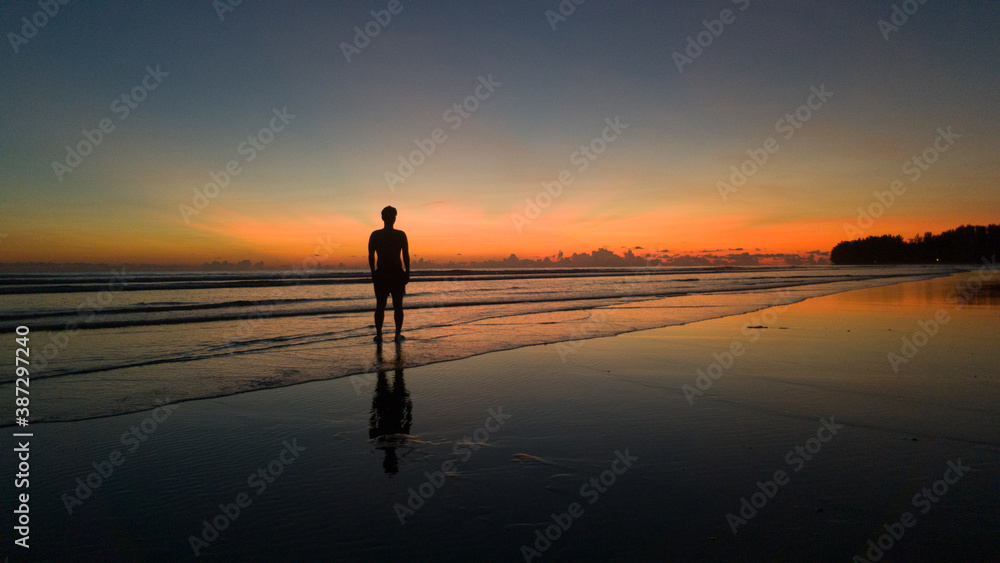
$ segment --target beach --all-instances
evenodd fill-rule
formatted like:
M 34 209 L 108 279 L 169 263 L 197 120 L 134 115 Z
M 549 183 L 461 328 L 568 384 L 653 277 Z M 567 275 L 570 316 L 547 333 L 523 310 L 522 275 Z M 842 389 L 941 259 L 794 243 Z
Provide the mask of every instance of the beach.
M 368 271 L 339 271 L 133 272 L 118 268 L 110 273 L 16 274 L 1 276 L 0 331 L 12 332 L 24 324 L 31 331 L 32 421 L 39 422 L 79 420 L 151 409 L 164 402 L 189 401 L 374 372 L 394 357 L 376 355 L 372 344 L 374 299 Z M 619 334 L 740 314 L 830 293 L 939 276 L 961 271 L 953 266 L 909 266 L 813 267 L 569 268 L 443 271 L 416 271 L 405 300 L 407 346 L 401 364 L 408 368 L 465 358 L 489 352 Z M 13 356 L 16 341 L 0 340 L 0 357 Z M 0 374 L 0 393 L 14 381 L 14 372 Z M 0 427 L 14 425 L 14 420 L 1 420 Z
M 0 562 L 349 562 L 1000 562 L 1000 226 L 997 219 L 1000 2 L 703 2 L 549 0 L 545 2 L 243 2 L 83 2 L 36 0 L 0 3 L 7 49 L 0 89 L 0 207 L 0 483 Z
M 31 560 L 630 561 L 987 561 L 1000 559 L 1000 387 L 998 335 L 1000 298 L 995 271 L 980 271 L 821 295 L 786 305 L 777 289 L 750 312 L 654 329 L 540 344 L 407 368 L 407 355 L 421 355 L 420 340 L 369 346 L 376 372 L 178 403 L 116 416 L 31 426 Z M 3 479 L 13 479 L 12 463 L 0 468 Z

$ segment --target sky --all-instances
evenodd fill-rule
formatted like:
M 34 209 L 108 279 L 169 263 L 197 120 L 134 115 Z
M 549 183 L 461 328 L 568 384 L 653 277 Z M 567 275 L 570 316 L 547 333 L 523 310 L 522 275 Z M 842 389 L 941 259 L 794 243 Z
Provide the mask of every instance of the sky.
M 477 260 L 640 247 L 656 256 L 735 248 L 770 253 L 826 252 L 841 240 L 884 234 L 905 235 L 997 222 L 1000 70 L 1000 2 L 815 2 L 728 0 L 700 2 L 543 0 L 496 2 L 281 2 L 209 0 L 152 3 L 45 1 L 0 4 L 0 262 L 61 262 L 195 264 L 216 260 L 291 263 L 319 254 L 325 263 L 363 264 L 369 232 L 381 228 L 380 209 L 389 204 L 400 210 L 396 227 L 407 232 L 414 260 Z

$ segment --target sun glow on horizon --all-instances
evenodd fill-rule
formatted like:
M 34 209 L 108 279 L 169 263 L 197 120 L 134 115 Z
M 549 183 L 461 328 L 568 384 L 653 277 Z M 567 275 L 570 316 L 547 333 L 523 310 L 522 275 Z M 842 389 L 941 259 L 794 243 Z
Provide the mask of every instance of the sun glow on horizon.
M 366 265 L 368 235 L 382 226 L 378 212 L 389 203 L 399 210 L 398 228 L 407 232 L 413 258 L 440 263 L 526 258 L 639 248 L 655 257 L 712 253 L 789 254 L 828 252 L 840 241 L 881 234 L 912 236 L 996 221 L 998 83 L 993 6 L 936 5 L 941 18 L 920 18 L 890 40 L 856 22 L 879 20 L 884 7 L 869 3 L 751 9 L 712 51 L 678 71 L 669 53 L 707 17 L 698 4 L 652 2 L 584 9 L 556 34 L 530 6 L 483 3 L 457 10 L 425 5 L 372 41 L 372 46 L 348 64 L 330 40 L 330 29 L 368 15 L 354 4 L 261 5 L 227 20 L 224 33 L 205 34 L 202 9 L 183 3 L 117 6 L 93 4 L 59 23 L 76 32 L 43 34 L 9 63 L 16 80 L 1 83 L 2 98 L 18 110 L 4 115 L 9 142 L 0 153 L 4 218 L 0 230 L 0 261 L 10 262 L 181 264 L 249 261 L 275 267 L 322 256 L 324 265 Z M 108 106 L 122 91 L 133 91 L 152 57 L 172 53 L 162 80 L 125 119 Z M 56 177 L 53 167 L 108 115 L 115 127 L 70 171 Z M 152 27 L 148 38 L 82 33 L 131 20 L 176 22 L 176 28 Z M 718 189 L 770 139 L 778 147 L 730 192 Z M 791 136 L 781 135 L 777 124 L 804 107 L 811 114 Z M 416 163 L 401 182 L 385 180 L 408 159 Z M 820 107 L 804 106 L 818 87 L 830 93 Z M 8 3 L 12 22 L 29 13 L 27 4 Z M 234 164 L 240 168 L 214 192 L 211 183 Z M 278 111 L 295 116 L 275 130 L 268 128 Z M 253 157 L 238 150 L 249 136 L 257 137 Z M 189 215 L 178 206 L 192 206 L 206 192 L 215 193 Z M 455 122 L 455 104 L 468 104 L 464 117 Z M 906 191 L 883 196 L 899 180 Z M 189 44 L 177 39 L 191 34 L 201 39 Z

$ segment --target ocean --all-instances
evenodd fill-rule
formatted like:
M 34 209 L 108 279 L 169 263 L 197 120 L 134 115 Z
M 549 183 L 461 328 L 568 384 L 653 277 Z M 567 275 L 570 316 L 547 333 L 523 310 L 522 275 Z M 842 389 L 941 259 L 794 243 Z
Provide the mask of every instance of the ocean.
M 77 420 L 145 410 L 167 403 L 199 399 L 453 360 L 495 351 L 548 343 L 564 361 L 591 338 L 729 316 L 848 290 L 935 277 L 963 270 L 945 266 L 880 266 L 858 267 L 817 266 L 813 267 L 726 267 L 500 270 L 415 270 L 405 300 L 404 343 L 392 342 L 393 325 L 391 303 L 385 322 L 386 343 L 378 347 L 373 341 L 374 296 L 367 271 L 111 272 L 102 273 L 10 274 L 0 276 L 1 357 L 13 359 L 17 326 L 30 329 L 32 422 Z M 3 370 L 0 386 L 12 392 L 14 371 Z

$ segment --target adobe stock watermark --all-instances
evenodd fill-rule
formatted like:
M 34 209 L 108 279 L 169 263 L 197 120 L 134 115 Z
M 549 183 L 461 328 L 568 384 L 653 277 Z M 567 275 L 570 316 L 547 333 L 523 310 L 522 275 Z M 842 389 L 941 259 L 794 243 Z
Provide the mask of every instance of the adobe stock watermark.
M 466 286 L 454 279 L 448 279 L 437 282 L 443 284 L 429 291 L 438 295 L 439 302 L 433 306 L 408 311 L 407 322 L 412 325 L 411 331 L 430 329 L 445 325 L 438 324 L 444 319 L 447 324 L 447 311 L 454 309 L 453 305 L 461 302 L 454 295 L 465 290 Z M 400 366 L 394 365 L 389 368 L 379 359 L 371 365 L 373 370 L 348 376 L 357 397 L 361 397 L 362 391 L 369 393 L 372 386 L 378 382 L 378 370 L 396 369 Z M 414 326 L 411 314 L 423 322 Z M 410 284 L 415 280 L 411 279 Z
M 878 28 L 886 41 L 890 39 L 890 33 L 895 33 L 908 22 L 909 18 L 914 15 L 927 0 L 904 0 L 893 4 L 891 10 L 888 20 L 882 19 L 878 19 L 877 24 Z
M 415 488 L 408 488 L 409 495 L 405 505 L 397 502 L 393 505 L 393 510 L 401 525 L 405 525 L 407 518 L 412 516 L 431 498 L 444 486 L 448 474 L 456 468 L 456 461 L 452 460 L 443 461 L 438 471 L 424 473 L 426 480 Z M 491 437 L 496 434 L 513 415 L 502 413 L 502 406 L 496 409 L 490 408 L 487 411 L 489 415 L 481 426 L 453 446 L 452 453 L 461 456 L 460 463 L 465 463 L 471 458 L 474 452 L 479 450 Z
M 984 283 L 995 279 L 1000 276 L 1000 265 L 995 254 L 988 260 L 984 257 L 980 259 L 985 265 L 977 270 L 975 278 L 969 278 L 964 281 L 957 284 L 955 289 L 949 292 L 945 300 L 950 304 L 954 305 L 956 311 L 961 311 L 967 304 L 973 300 L 978 293 L 984 289 Z
M 572 183 L 576 179 L 572 170 L 568 168 L 560 171 L 555 180 L 542 182 L 543 189 L 538 192 L 534 198 L 525 198 L 525 207 L 523 213 L 512 213 L 510 217 L 517 232 L 521 235 L 523 227 L 530 224 L 563 193 L 564 188 Z M 586 144 L 582 145 L 569 156 L 569 163 L 575 165 L 576 174 L 585 172 L 608 148 L 611 144 L 617 141 L 629 125 L 621 122 L 621 117 L 616 115 L 614 119 L 608 118 L 604 120 L 606 124 L 601 133 L 593 138 Z
M 399 0 L 389 0 L 384 9 L 370 11 L 372 19 L 360 26 L 354 26 L 355 35 L 350 43 L 343 40 L 340 44 L 340 48 L 348 64 L 352 63 L 352 56 L 360 55 L 371 43 L 393 20 L 393 16 L 401 13 L 404 7 Z
M 66 322 L 60 332 L 53 331 L 49 332 L 49 340 L 33 358 L 33 363 L 36 373 L 48 367 L 50 361 L 58 357 L 60 353 L 68 347 L 71 339 L 80 330 L 79 325 L 94 319 L 99 311 L 112 303 L 117 295 L 129 285 L 128 280 L 135 277 L 126 273 L 124 269 L 120 271 L 112 270 L 107 288 L 79 302 L 76 307 L 77 319 Z
M 186 224 L 190 225 L 192 216 L 196 216 L 208 206 L 211 200 L 217 197 L 230 183 L 235 178 L 243 172 L 243 164 L 247 164 L 255 160 L 287 125 L 297 116 L 289 113 L 286 105 L 283 109 L 272 108 L 272 116 L 268 126 L 261 128 L 256 134 L 250 135 L 236 145 L 236 152 L 242 158 L 242 162 L 238 159 L 231 159 L 221 170 L 209 172 L 210 182 L 204 185 L 203 189 L 193 188 L 194 194 L 190 205 L 183 203 L 179 204 L 180 213 Z
M 467 286 L 454 277 L 446 280 L 442 280 L 436 292 L 440 300 L 440 305 L 424 310 L 425 316 L 424 318 L 425 324 L 415 328 L 428 328 L 436 326 L 446 318 L 446 311 L 453 308 L 445 305 L 451 305 L 460 303 L 456 296 L 467 290 Z
M 544 15 L 552 31 L 556 30 L 558 24 L 567 21 L 569 17 L 575 13 L 577 8 L 586 2 L 586 0 L 560 0 L 557 8 L 558 12 L 550 9 L 545 11 Z
M 894 203 L 897 197 L 905 194 L 909 187 L 901 180 L 897 178 L 890 183 L 889 189 L 882 191 L 873 192 L 875 200 L 866 207 L 857 207 L 858 215 L 855 224 L 844 223 L 843 227 L 847 236 L 851 239 L 857 238 L 874 225 L 876 219 L 880 218 Z M 917 182 L 922 176 L 940 157 L 944 153 L 949 151 L 961 135 L 954 133 L 951 126 L 937 128 L 938 134 L 934 141 L 919 154 L 913 156 L 902 165 L 901 172 L 913 183 Z
M 904 537 L 907 529 L 915 526 L 917 522 L 915 515 L 909 511 L 905 511 L 900 515 L 899 519 L 891 523 L 883 524 L 883 529 L 887 532 L 867 541 L 868 549 L 864 555 L 854 555 L 852 563 L 872 563 L 878 561 Z M 953 461 L 947 461 L 947 467 L 942 478 L 936 481 L 929 487 L 924 487 L 912 496 L 911 503 L 915 509 L 920 509 L 920 513 L 924 515 L 947 494 L 951 486 L 955 485 L 971 468 L 962 464 L 961 457 Z
M 624 297 L 644 297 L 649 295 L 649 284 L 655 276 L 660 275 L 664 273 L 663 266 L 659 265 L 659 262 L 655 263 L 648 258 L 642 258 L 642 266 L 635 268 L 639 271 L 632 274 L 633 275 L 624 276 L 615 283 L 615 292 Z M 644 287 L 648 288 L 645 291 L 640 290 Z
M 705 29 L 687 37 L 683 53 L 674 50 L 672 57 L 679 73 L 684 73 L 684 65 L 690 65 L 703 54 L 705 49 L 709 48 L 725 31 L 725 26 L 733 24 L 736 20 L 736 14 L 731 9 L 723 9 L 717 19 L 703 20 L 702 24 Z M 750 0 L 731 0 L 732 4 L 737 4 L 741 12 L 746 10 L 750 4 Z
M 82 128 L 82 139 L 72 145 L 66 145 L 66 157 L 61 161 L 53 160 L 51 166 L 58 180 L 62 183 L 64 175 L 71 173 L 82 164 L 85 158 L 89 156 L 115 131 L 117 126 L 111 117 L 105 117 L 98 121 L 95 129 Z M 156 89 L 170 73 L 161 69 L 160 65 L 146 67 L 146 74 L 140 79 L 140 83 L 127 92 L 123 93 L 112 101 L 110 105 L 110 111 L 118 117 L 118 121 L 124 121 L 131 115 L 148 96 L 150 92 Z
M 572 527 L 574 521 L 582 517 L 585 511 L 583 505 L 579 502 L 571 502 L 564 512 L 558 514 L 554 513 L 549 514 L 552 522 L 542 527 L 536 528 L 534 533 L 535 539 L 531 544 L 523 544 L 519 550 L 526 563 L 530 563 L 533 559 L 542 557 L 544 553 Z M 630 454 L 629 449 L 625 448 L 624 453 L 619 450 L 614 451 L 615 456 L 610 463 L 610 467 L 583 484 L 579 490 L 581 500 L 586 499 L 589 505 L 595 504 L 601 496 L 617 483 L 618 477 L 627 472 L 639 458 Z
M 599 334 L 602 327 L 606 325 L 608 321 L 608 317 L 606 312 L 597 308 L 595 308 L 589 311 L 590 315 L 586 321 L 579 323 L 574 323 L 570 329 L 570 336 L 571 340 L 557 343 L 555 347 L 555 351 L 559 356 L 561 361 L 565 364 L 569 355 L 575 353 L 579 350 L 584 347 L 586 340 L 595 337 Z
M 90 463 L 94 470 L 83 477 L 78 477 L 74 480 L 77 485 L 72 494 L 66 493 L 62 494 L 61 499 L 68 513 L 72 515 L 75 509 L 83 505 L 85 500 L 89 499 L 97 490 L 111 478 L 117 468 L 125 462 L 126 457 L 121 450 L 115 449 L 109 453 L 106 460 L 101 460 Z M 160 406 L 138 424 L 132 426 L 121 435 L 120 442 L 123 446 L 129 446 L 127 452 L 131 454 L 137 451 L 149 438 L 179 407 L 168 399 L 156 401 Z
M 746 152 L 749 158 L 744 161 L 738 166 L 734 165 L 730 167 L 731 172 L 728 185 L 725 181 L 717 181 L 716 186 L 723 201 L 728 201 L 729 194 L 735 193 L 769 161 L 770 157 L 782 147 L 776 137 L 768 137 L 758 148 L 750 148 Z M 774 130 L 786 141 L 791 140 L 800 128 L 814 116 L 834 95 L 833 91 L 828 91 L 824 83 L 818 87 L 810 86 L 810 93 L 805 102 L 793 111 L 780 118 L 774 125 Z
M 449 137 L 443 127 L 436 127 L 424 139 L 415 139 L 414 144 L 418 147 L 406 155 L 399 155 L 398 159 L 399 163 L 395 172 L 387 169 L 384 173 L 384 178 L 390 190 L 395 192 L 396 186 L 403 183 L 413 175 L 416 169 L 423 165 Z M 494 80 L 492 73 L 483 78 L 480 74 L 473 92 L 444 112 L 442 118 L 445 123 L 450 124 L 451 131 L 457 132 L 472 115 L 481 108 L 481 104 L 489 99 L 503 83 Z
M 27 16 L 21 18 L 20 34 L 13 32 L 8 32 L 7 37 L 15 54 L 19 53 L 20 49 L 32 39 L 38 35 L 39 31 L 45 28 L 51 20 L 55 18 L 60 12 L 62 6 L 67 6 L 72 0 L 40 0 L 37 4 L 40 9 L 29 17 Z
M 892 352 L 887 353 L 887 360 L 895 373 L 916 357 L 919 352 L 927 346 L 932 338 L 939 334 L 942 328 L 951 321 L 951 317 L 944 306 L 934 312 L 933 318 L 916 321 L 918 329 L 911 334 L 900 338 L 902 343 L 898 353 Z M 959 283 L 954 290 L 950 291 L 946 298 L 947 303 L 954 305 L 956 311 L 960 311 L 985 287 L 984 283 L 994 280 L 1000 272 L 995 255 L 990 263 L 986 258 L 981 258 L 985 266 L 976 270 L 976 276 Z
M 682 385 L 682 390 L 689 405 L 694 406 L 694 397 L 701 396 L 713 386 L 714 382 L 721 378 L 727 371 L 735 365 L 736 359 L 742 356 L 748 348 L 741 339 L 734 339 L 723 352 L 713 352 L 712 356 L 713 360 L 705 370 L 700 369 L 696 370 L 695 386 L 687 384 Z M 761 338 L 762 332 L 775 322 L 780 314 L 786 311 L 793 298 L 791 293 L 787 290 L 781 290 L 774 299 L 771 306 L 758 315 L 752 315 L 750 321 L 743 324 L 741 332 L 746 339 L 747 344 L 754 344 Z
M 312 255 L 302 259 L 299 264 L 293 264 L 291 272 L 284 272 L 280 280 L 288 285 L 275 287 L 272 300 L 279 300 L 285 297 L 287 288 L 300 285 L 309 272 L 317 269 L 321 266 L 322 260 L 328 258 L 333 249 L 341 245 L 333 242 L 328 234 L 325 240 L 317 236 L 317 244 Z M 243 316 L 238 320 L 234 331 L 226 333 L 223 338 L 226 347 L 230 348 L 228 354 L 233 355 L 232 347 L 237 340 L 246 339 L 256 333 L 260 325 L 264 320 L 274 314 L 275 309 L 274 305 L 262 303 L 262 300 L 254 300 L 254 311 Z M 319 253 L 325 251 L 324 255 Z
M 212 6 L 218 17 L 220 22 L 224 22 L 225 17 L 230 13 L 235 11 L 235 8 L 239 6 L 243 3 L 243 0 L 213 0 Z
M 220 537 L 222 531 L 228 529 L 239 517 L 242 511 L 251 506 L 254 498 L 244 491 L 237 494 L 232 503 L 219 503 L 219 513 L 209 519 L 204 519 L 200 536 L 190 535 L 187 539 L 189 546 L 196 557 L 200 556 L 202 550 Z M 246 481 L 248 488 L 256 489 L 256 496 L 263 494 L 267 489 L 284 471 L 286 467 L 294 463 L 306 448 L 298 445 L 295 438 L 290 442 L 286 440 L 282 442 L 283 448 L 274 459 L 250 473 Z
M 755 483 L 758 490 L 748 495 L 749 499 L 745 496 L 740 498 L 740 507 L 736 513 L 727 513 L 725 518 L 735 537 L 740 526 L 744 526 L 757 515 L 759 510 L 763 509 L 777 494 L 780 488 L 790 483 L 790 474 L 783 470 L 777 470 L 774 474 L 772 480 Z M 804 445 L 798 446 L 787 453 L 784 460 L 794 473 L 801 471 L 814 456 L 820 452 L 824 444 L 829 442 L 845 426 L 837 423 L 832 415 L 828 420 L 824 418 L 819 419 L 821 424 L 814 437 L 809 438 Z
M 652 280 L 654 275 L 663 271 L 658 267 L 651 265 L 650 260 L 644 258 L 644 265 L 640 273 L 624 276 L 614 283 L 614 289 L 619 295 L 609 299 L 590 309 L 588 319 L 582 322 L 573 324 L 570 329 L 569 340 L 556 343 L 555 350 L 563 363 L 567 363 L 569 355 L 575 353 L 584 347 L 588 340 L 598 336 L 603 328 L 610 322 L 610 316 L 604 307 L 619 304 L 623 298 L 645 296 L 635 289 Z

